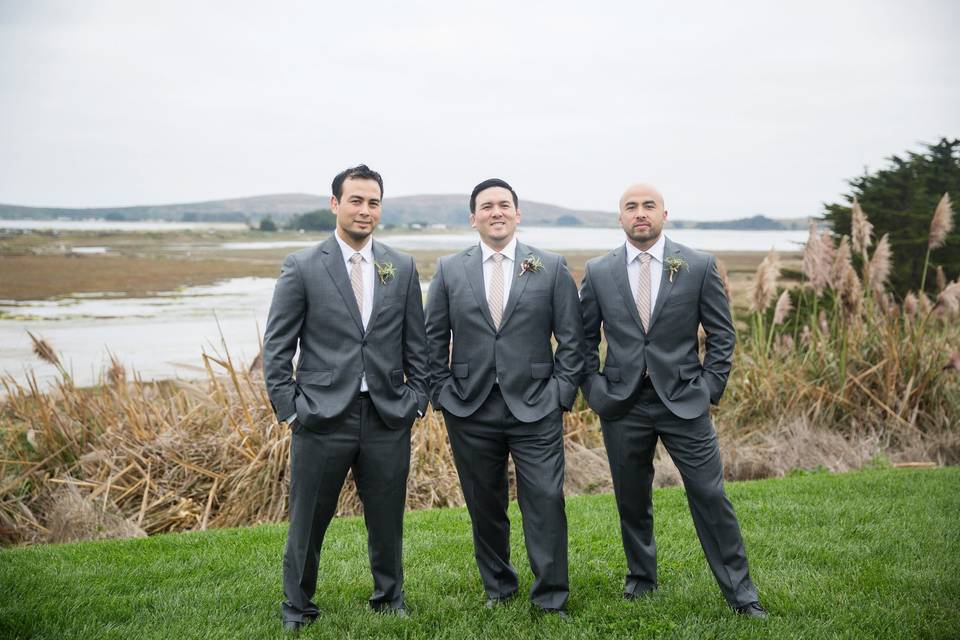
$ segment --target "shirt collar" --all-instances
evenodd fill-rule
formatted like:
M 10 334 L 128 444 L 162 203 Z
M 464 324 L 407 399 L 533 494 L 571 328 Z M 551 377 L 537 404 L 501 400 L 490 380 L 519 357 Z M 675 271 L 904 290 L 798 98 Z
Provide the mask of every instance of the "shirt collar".
M 506 246 L 500 252 L 507 260 L 514 261 L 515 259 L 516 248 L 517 240 L 516 235 L 514 235 Z M 480 246 L 482 254 L 482 261 L 484 262 L 488 260 L 496 251 L 488 246 L 481 239 Z
M 648 249 L 645 253 L 649 254 L 651 258 L 659 263 L 663 263 L 663 259 L 665 248 L 665 236 L 662 232 L 660 236 L 653 246 Z M 634 261 L 639 254 L 643 253 L 630 242 L 626 240 L 625 244 L 626 250 L 626 259 L 628 264 Z
M 344 241 L 341 238 L 338 232 L 334 230 L 334 236 L 342 251 L 344 261 L 349 263 L 350 258 L 352 257 L 354 253 L 360 253 L 364 261 L 371 263 L 373 262 L 372 249 L 372 236 L 368 236 L 367 243 L 358 251 L 353 248 Z

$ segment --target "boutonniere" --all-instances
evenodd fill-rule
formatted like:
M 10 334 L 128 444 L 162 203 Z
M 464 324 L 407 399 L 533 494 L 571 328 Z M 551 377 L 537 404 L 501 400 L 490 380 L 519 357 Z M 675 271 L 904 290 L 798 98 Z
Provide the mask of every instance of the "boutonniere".
M 544 266 L 540 257 L 530 253 L 527 258 L 522 261 L 520 267 L 521 269 L 518 278 L 528 272 L 535 273 L 543 270 Z
M 377 271 L 377 274 L 381 284 L 386 284 L 396 276 L 396 270 L 393 264 L 389 262 L 384 263 L 376 262 L 375 260 L 374 265 Z
M 688 264 L 682 257 L 676 256 L 671 256 L 666 259 L 666 268 L 669 274 L 669 280 L 672 284 L 675 274 L 684 268 L 689 268 Z

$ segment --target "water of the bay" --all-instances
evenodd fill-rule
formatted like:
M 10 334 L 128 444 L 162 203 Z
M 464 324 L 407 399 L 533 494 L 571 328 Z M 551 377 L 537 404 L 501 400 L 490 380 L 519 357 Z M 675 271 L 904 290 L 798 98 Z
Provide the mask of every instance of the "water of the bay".
M 236 278 L 208 286 L 191 287 L 148 298 L 125 298 L 102 294 L 75 295 L 53 300 L 16 302 L 0 300 L 0 370 L 22 383 L 31 369 L 43 383 L 55 378 L 57 369 L 35 357 L 27 330 L 47 340 L 59 354 L 79 385 L 95 384 L 109 360 L 109 352 L 146 380 L 175 377 L 194 378 L 203 375 L 201 352 L 222 351 L 221 332 L 235 361 L 249 363 L 257 354 L 273 287 L 272 278 Z M 791 251 L 800 249 L 806 233 L 795 231 L 670 230 L 667 234 L 674 240 L 706 251 Z M 532 227 L 521 230 L 521 240 L 544 249 L 562 252 L 566 250 L 596 251 L 598 255 L 624 241 L 619 229 Z M 385 241 L 398 248 L 409 250 L 457 250 L 478 241 L 475 233 L 459 231 L 450 233 L 395 233 L 383 236 Z M 224 248 L 246 249 L 306 246 L 315 242 L 285 243 L 231 243 Z

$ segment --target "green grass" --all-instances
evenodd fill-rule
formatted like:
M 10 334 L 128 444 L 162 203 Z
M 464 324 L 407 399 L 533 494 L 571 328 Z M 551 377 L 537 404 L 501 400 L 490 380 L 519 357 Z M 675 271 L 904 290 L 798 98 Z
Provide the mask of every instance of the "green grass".
M 726 607 L 702 556 L 681 489 L 661 489 L 655 495 L 661 585 L 656 595 L 631 603 L 620 597 L 625 567 L 612 495 L 569 499 L 572 623 L 533 614 L 524 596 L 494 611 L 486 611 L 471 548 L 468 516 L 463 509 L 423 511 L 407 515 L 405 557 L 407 602 L 413 618 L 402 620 L 370 613 L 365 604 L 371 587 L 362 519 L 339 519 L 331 526 L 321 560 L 321 581 L 316 599 L 323 617 L 300 637 L 507 638 L 585 638 L 654 637 L 711 638 L 959 637 L 960 623 L 960 468 L 931 470 L 870 470 L 846 475 L 810 474 L 727 485 L 745 536 L 753 577 L 772 616 L 765 621 L 739 619 Z M 280 563 L 286 527 L 268 525 L 250 528 L 157 536 L 149 539 L 0 549 L 0 638 L 279 638 Z M 514 559 L 525 591 L 531 581 L 514 504 Z

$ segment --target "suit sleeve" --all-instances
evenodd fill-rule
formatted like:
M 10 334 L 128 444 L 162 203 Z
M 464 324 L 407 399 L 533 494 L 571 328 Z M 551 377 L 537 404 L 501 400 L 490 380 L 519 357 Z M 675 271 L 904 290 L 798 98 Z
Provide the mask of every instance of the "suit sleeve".
M 418 411 L 421 415 L 425 412 L 428 400 L 429 386 L 429 368 L 427 356 L 427 344 L 424 326 L 424 317 L 421 288 L 415 261 L 411 256 L 411 275 L 406 298 L 406 305 L 404 322 L 403 351 L 403 366 L 408 385 L 416 391 Z
M 265 329 L 263 348 L 263 359 L 264 377 L 272 407 L 279 420 L 284 420 L 296 415 L 294 400 L 296 392 L 296 384 L 293 379 L 293 362 L 306 312 L 306 298 L 302 279 L 294 256 L 290 255 L 284 260 L 279 278 L 276 283 Z
M 449 365 L 451 332 L 449 312 L 449 301 L 443 275 L 443 261 L 439 261 L 437 266 L 437 270 L 429 288 L 425 314 L 425 323 L 431 387 L 431 400 L 435 409 L 439 409 L 438 398 L 440 390 L 452 374 Z
M 600 308 L 592 282 L 590 266 L 587 265 L 580 291 L 580 309 L 584 333 L 584 367 L 583 386 L 585 395 L 588 395 L 593 376 L 599 372 L 600 365 L 599 348 L 601 340 L 601 326 L 602 320 Z
M 554 374 L 559 383 L 560 406 L 564 411 L 572 408 L 584 369 L 583 346 L 584 337 L 578 297 L 576 285 L 567 267 L 565 259 L 560 257 L 554 286 L 553 303 L 553 330 L 557 343 L 557 347 L 554 356 L 555 363 Z
M 706 351 L 703 363 L 703 377 L 709 387 L 711 403 L 717 404 L 723 394 L 731 368 L 736 336 L 729 305 L 722 279 L 717 268 L 715 257 L 711 256 L 701 288 L 699 308 L 701 323 L 706 334 Z

